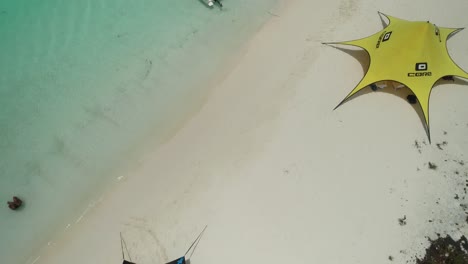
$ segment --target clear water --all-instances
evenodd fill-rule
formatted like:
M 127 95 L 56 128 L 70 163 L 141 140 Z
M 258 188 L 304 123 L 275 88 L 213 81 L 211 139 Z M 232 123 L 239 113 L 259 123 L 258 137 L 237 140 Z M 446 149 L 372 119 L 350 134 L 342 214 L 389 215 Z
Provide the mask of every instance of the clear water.
M 201 103 L 208 90 L 207 83 L 229 57 L 237 52 L 246 39 L 254 33 L 268 17 L 268 11 L 275 5 L 276 0 L 248 0 L 224 1 L 225 9 L 208 9 L 198 0 L 67 0 L 1 0 L 0 6 L 0 203 L 4 204 L 0 209 L 0 254 L 3 263 L 29 263 L 36 253 L 51 237 L 53 233 L 64 229 L 67 222 L 77 218 L 91 200 L 97 197 L 100 190 L 118 175 L 119 168 L 139 155 L 148 141 L 157 144 L 169 136 Z M 8 210 L 6 203 L 14 194 L 25 200 L 25 207 L 19 212 Z

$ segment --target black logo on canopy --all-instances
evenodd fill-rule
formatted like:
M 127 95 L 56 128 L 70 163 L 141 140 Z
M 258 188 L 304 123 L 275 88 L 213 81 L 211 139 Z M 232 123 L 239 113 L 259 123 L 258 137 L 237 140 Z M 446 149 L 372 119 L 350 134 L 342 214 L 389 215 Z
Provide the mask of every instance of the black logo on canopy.
M 422 62 L 424 63 L 416 63 L 415 68 L 416 71 L 426 71 L 428 70 L 428 66 L 426 62 Z
M 382 42 L 388 41 L 390 39 L 392 32 L 391 30 L 390 32 L 386 32 L 384 36 L 383 37 Z
M 432 76 L 432 72 L 428 71 L 428 66 L 427 62 L 423 62 L 419 63 L 416 63 L 415 66 L 415 71 L 417 72 L 412 72 L 408 73 L 408 77 L 427 77 Z
M 390 38 L 392 34 L 392 31 L 388 32 L 386 32 L 384 31 L 379 37 L 377 41 L 376 48 L 379 48 L 382 42 L 388 41 Z

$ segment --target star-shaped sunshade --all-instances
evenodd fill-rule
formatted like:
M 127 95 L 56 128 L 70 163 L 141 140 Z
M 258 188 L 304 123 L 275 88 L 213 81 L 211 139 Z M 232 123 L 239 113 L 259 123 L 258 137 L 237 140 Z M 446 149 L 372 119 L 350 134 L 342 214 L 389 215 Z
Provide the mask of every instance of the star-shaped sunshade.
M 387 26 L 379 32 L 368 37 L 352 41 L 325 43 L 323 44 L 339 44 L 355 46 L 364 49 L 369 54 L 370 64 L 366 74 L 356 87 L 351 91 L 337 107 L 361 90 L 370 85 L 380 81 L 393 81 L 398 82 L 406 86 L 416 95 L 423 113 L 428 137 L 430 141 L 429 118 L 429 101 L 432 88 L 439 79 L 446 76 L 454 76 L 468 78 L 468 74 L 453 61 L 448 53 L 446 40 L 463 28 L 448 28 L 440 27 L 425 21 L 409 21 L 378 13 L 388 18 L 389 22 Z

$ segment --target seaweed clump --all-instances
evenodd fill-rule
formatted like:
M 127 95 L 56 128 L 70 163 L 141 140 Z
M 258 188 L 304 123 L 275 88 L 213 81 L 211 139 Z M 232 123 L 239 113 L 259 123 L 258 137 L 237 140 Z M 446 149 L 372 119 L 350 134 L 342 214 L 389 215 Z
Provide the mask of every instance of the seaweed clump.
M 464 264 L 468 263 L 468 241 L 466 237 L 462 236 L 458 241 L 454 241 L 449 235 L 445 237 L 440 237 L 434 241 L 430 240 L 430 246 L 426 249 L 426 253 L 423 259 L 417 259 L 416 262 L 418 264 Z

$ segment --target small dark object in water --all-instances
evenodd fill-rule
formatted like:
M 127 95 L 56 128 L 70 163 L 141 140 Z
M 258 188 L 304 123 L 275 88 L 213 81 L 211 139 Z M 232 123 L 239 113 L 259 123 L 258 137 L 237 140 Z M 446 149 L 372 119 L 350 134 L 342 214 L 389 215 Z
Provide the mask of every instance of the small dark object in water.
M 8 201 L 7 203 L 10 209 L 12 210 L 16 210 L 21 207 L 23 202 L 22 201 L 22 200 L 15 196 L 13 198 L 13 203 L 12 201 Z
M 408 94 L 407 99 L 410 104 L 416 104 L 417 102 L 417 97 L 414 95 L 409 95 Z
M 378 88 L 376 84 L 372 83 L 374 84 L 370 84 L 370 89 L 371 87 L 372 91 L 377 91 L 377 87 Z
M 443 80 L 452 81 L 454 82 L 455 80 L 453 76 L 447 75 L 449 76 L 443 76 L 442 78 Z

